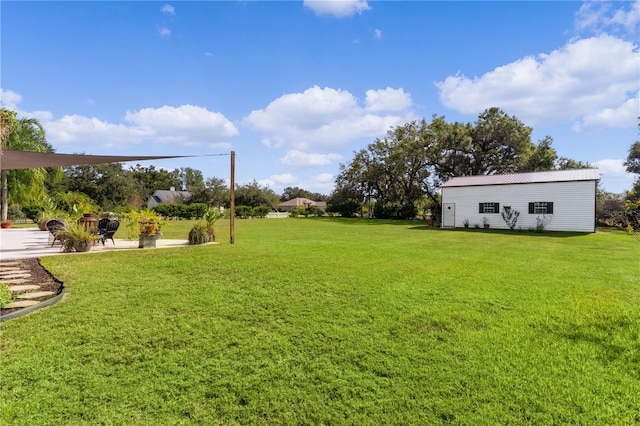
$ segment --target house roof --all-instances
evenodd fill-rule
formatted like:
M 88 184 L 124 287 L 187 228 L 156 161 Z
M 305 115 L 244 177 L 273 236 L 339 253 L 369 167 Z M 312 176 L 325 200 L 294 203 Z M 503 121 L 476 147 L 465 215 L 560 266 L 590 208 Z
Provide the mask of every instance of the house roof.
M 153 193 L 152 197 L 155 201 L 159 203 L 164 202 L 170 202 L 174 201 L 176 197 L 182 197 L 189 198 L 192 194 L 188 191 L 164 190 L 157 190 Z
M 321 202 L 323 201 L 318 202 L 305 198 L 295 198 L 278 204 L 278 207 L 294 207 L 306 205 L 319 206 L 326 206 L 326 202 Z
M 579 181 L 596 181 L 600 179 L 600 174 L 598 169 L 576 169 L 572 170 L 548 171 L 538 172 L 492 175 L 455 177 L 444 183 L 441 187 L 483 186 L 490 185 L 522 184 L 556 182 Z

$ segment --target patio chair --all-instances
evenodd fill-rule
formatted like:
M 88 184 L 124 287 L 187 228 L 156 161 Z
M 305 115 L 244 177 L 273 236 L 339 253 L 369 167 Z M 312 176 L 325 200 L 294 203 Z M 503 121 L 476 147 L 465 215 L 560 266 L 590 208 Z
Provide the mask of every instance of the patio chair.
M 108 218 L 101 218 L 97 223 L 97 231 L 98 235 L 103 234 L 107 227 L 107 225 L 110 221 L 110 219 Z
M 109 220 L 104 230 L 99 233 L 99 237 L 104 247 L 106 240 L 111 239 L 113 244 L 115 245 L 115 242 L 113 238 L 114 235 L 118 229 L 120 224 L 118 220 Z
M 53 238 L 51 245 L 52 248 L 55 243 L 57 240 L 61 242 L 58 236 L 58 232 L 66 226 L 63 220 L 59 219 L 54 219 L 47 222 L 47 228 L 50 234 L 50 237 L 54 237 Z

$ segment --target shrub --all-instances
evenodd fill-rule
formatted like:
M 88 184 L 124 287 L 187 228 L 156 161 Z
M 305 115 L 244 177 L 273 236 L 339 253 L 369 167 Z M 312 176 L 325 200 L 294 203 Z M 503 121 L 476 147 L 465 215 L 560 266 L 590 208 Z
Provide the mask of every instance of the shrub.
M 327 213 L 338 214 L 343 217 L 354 217 L 360 210 L 361 212 L 361 207 L 359 203 L 355 201 L 347 201 L 342 203 L 336 204 L 330 204 L 327 208 Z
M 262 218 L 266 217 L 270 210 L 271 209 L 267 206 L 261 205 L 262 206 L 257 206 L 253 208 L 251 213 L 252 217 L 261 218 Z
M 196 245 L 203 244 L 207 242 L 207 225 L 204 221 L 200 223 L 194 224 L 190 231 L 188 236 L 188 240 L 190 245 Z
M 185 212 L 187 216 L 186 219 L 200 219 L 204 216 L 207 211 L 207 205 L 204 203 L 195 203 L 186 205 Z
M 511 206 L 503 206 L 503 210 L 501 214 L 502 217 L 505 222 L 509 228 L 509 229 L 514 230 L 517 221 L 519 216 L 520 212 L 516 210 L 511 208 Z
M 243 205 L 239 205 L 235 207 L 235 216 L 241 218 L 245 219 L 251 217 L 252 213 L 252 207 Z
M 157 212 L 153 210 L 143 209 L 138 210 L 133 210 L 130 212 L 123 215 L 129 222 L 127 225 L 129 239 L 138 239 L 142 235 L 150 236 L 160 232 L 161 225 L 165 225 L 167 224 Z
M 62 247 L 62 251 L 67 252 L 77 251 L 77 252 L 89 250 L 91 246 L 98 238 L 91 229 L 83 225 L 78 224 L 77 222 L 71 221 L 65 225 L 62 229 L 56 232 L 56 237 L 61 241 Z
M 412 204 L 405 204 L 401 205 L 395 204 L 389 204 L 377 203 L 374 208 L 374 216 L 379 219 L 396 219 L 400 220 L 411 219 L 415 217 L 417 213 L 417 208 Z
M 33 204 L 28 204 L 30 205 L 25 205 L 21 206 L 22 211 L 26 217 L 34 222 L 38 222 L 38 216 L 44 209 L 42 206 Z
M 548 215 L 542 215 L 542 217 L 538 216 L 536 219 L 536 232 L 542 233 L 550 222 L 552 217 Z
M 20 207 L 18 204 L 12 204 L 8 206 L 7 212 L 7 216 L 8 220 L 13 221 L 24 218 L 25 216 Z

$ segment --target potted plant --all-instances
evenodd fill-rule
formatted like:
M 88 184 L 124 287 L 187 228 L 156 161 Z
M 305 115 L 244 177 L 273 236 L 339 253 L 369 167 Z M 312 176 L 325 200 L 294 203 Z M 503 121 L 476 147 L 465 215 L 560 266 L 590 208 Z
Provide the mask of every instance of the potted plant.
M 482 220 L 483 225 L 484 229 L 489 229 L 490 227 L 489 219 L 487 217 L 483 217 Z
M 206 243 L 208 238 L 207 234 L 207 230 L 206 223 L 202 222 L 194 224 L 188 235 L 188 240 L 190 245 L 197 245 Z
M 216 234 L 215 225 L 217 221 L 223 217 L 223 213 L 216 209 L 208 208 L 203 217 L 206 223 L 207 242 L 215 242 L 216 238 Z
M 223 215 L 220 211 L 209 207 L 203 216 L 204 221 L 201 221 L 193 225 L 193 226 L 189 233 L 188 239 L 190 245 L 202 244 L 210 242 L 215 242 L 216 237 L 215 224 Z
M 62 251 L 67 252 L 86 252 L 90 251 L 95 241 L 97 241 L 97 235 L 89 229 L 76 222 L 71 221 L 58 231 L 56 231 L 56 237 L 61 241 L 62 247 Z
M 49 221 L 60 217 L 57 207 L 55 203 L 51 198 L 47 198 L 43 204 L 42 209 L 37 217 L 37 222 L 38 226 L 41 231 L 48 231 L 47 224 Z
M 469 228 L 469 219 L 466 218 L 463 220 L 463 224 L 465 228 Z
M 7 214 L 7 220 L 0 223 L 0 227 L 3 229 L 8 229 L 12 227 L 13 221 L 24 216 L 21 210 L 19 205 L 15 204 L 8 205 Z
M 156 240 L 159 238 L 160 234 L 161 225 L 167 223 L 156 212 L 146 209 L 140 209 L 125 214 L 125 217 L 129 219 L 128 227 L 128 237 L 131 239 L 138 239 L 139 243 L 139 248 L 152 247 L 156 247 Z

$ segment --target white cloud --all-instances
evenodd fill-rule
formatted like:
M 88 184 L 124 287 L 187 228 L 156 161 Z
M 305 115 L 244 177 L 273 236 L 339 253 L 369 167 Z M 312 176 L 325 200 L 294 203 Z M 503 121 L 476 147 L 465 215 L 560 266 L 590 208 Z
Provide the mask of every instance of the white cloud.
M 583 117 L 581 121 L 574 126 L 574 130 L 580 131 L 586 128 L 595 127 L 624 128 L 628 128 L 637 125 L 637 119 L 640 109 L 640 90 L 633 99 L 632 97 L 618 107 L 614 108 L 606 108 L 594 114 L 588 114 Z
M 631 33 L 635 33 L 640 22 L 640 1 L 635 1 L 629 2 L 619 2 L 614 4 L 620 8 L 613 8 L 613 3 L 600 1 L 587 1 L 583 3 L 576 15 L 575 27 L 579 30 L 591 30 L 597 33 L 601 32 L 607 29 L 617 30 L 622 29 Z
M 114 147 L 123 145 L 136 144 L 153 135 L 152 129 L 132 128 L 122 124 L 114 124 L 106 122 L 94 117 L 87 117 L 76 115 L 67 115 L 58 120 L 44 121 L 42 123 L 47 133 L 47 139 L 53 146 L 66 145 L 76 145 L 84 147 L 97 146 Z
M 621 193 L 632 188 L 634 180 L 634 175 L 627 173 L 623 163 L 624 160 L 620 159 L 603 159 L 593 162 L 593 165 L 597 167 L 600 170 L 602 182 L 606 182 L 604 189 L 607 191 L 617 193 Z
M 266 186 L 275 191 L 278 190 L 282 190 L 286 186 L 291 186 L 297 181 L 297 177 L 293 175 L 288 173 L 273 175 L 265 179 L 258 180 L 258 184 L 262 186 Z
M 240 134 L 237 129 L 223 114 L 209 111 L 205 108 L 191 105 L 183 105 L 179 107 L 165 106 L 158 108 L 148 108 L 126 113 L 124 123 L 111 123 L 98 118 L 78 115 L 66 115 L 59 119 L 55 119 L 52 113 L 47 111 L 37 111 L 25 113 L 18 113 L 22 116 L 37 118 L 45 128 L 48 142 L 56 147 L 68 146 L 67 150 L 99 148 L 118 148 L 143 143 L 170 143 L 182 146 L 205 146 L 228 150 L 231 146 L 228 140 Z M 14 93 L 13 99 L 18 99 L 19 95 Z
M 253 111 L 243 120 L 243 124 L 255 131 L 263 134 L 263 144 L 272 147 L 286 147 L 303 151 L 326 151 L 363 137 L 383 137 L 390 127 L 400 125 L 414 118 L 411 109 L 410 96 L 400 89 L 396 90 L 388 88 L 380 91 L 367 91 L 366 107 L 361 106 L 357 98 L 347 91 L 313 86 L 302 93 L 286 94 L 270 103 L 266 108 Z
M 17 107 L 22 101 L 22 96 L 19 94 L 10 90 L 4 90 L 0 87 L 0 106 L 1 106 L 7 109 L 17 111 Z
M 281 163 L 287 166 L 294 167 L 324 166 L 331 165 L 334 161 L 339 161 L 342 157 L 337 154 L 327 154 L 307 153 L 296 150 L 290 150 L 284 157 L 280 159 Z
M 585 127 L 590 123 L 608 127 L 617 127 L 622 117 L 604 122 L 595 118 L 607 116 L 607 110 L 615 110 L 625 113 L 634 104 L 628 95 L 635 96 L 640 86 L 638 67 L 640 56 L 637 45 L 608 35 L 576 40 L 549 54 L 542 54 L 536 57 L 528 57 L 497 68 L 478 78 L 471 79 L 461 74 L 448 77 L 435 85 L 440 89 L 440 100 L 445 106 L 467 114 L 476 114 L 489 107 L 496 106 L 518 117 L 529 124 L 551 124 L 583 120 L 581 127 Z M 624 105 L 631 100 L 631 105 Z M 629 125 L 635 125 L 632 120 Z
M 165 27 L 160 27 L 158 30 L 159 35 L 162 37 L 168 37 L 171 35 L 171 31 L 169 28 Z
M 599 160 L 593 163 L 600 171 L 600 172 L 621 177 L 626 175 L 626 169 L 623 164 L 624 160 L 622 159 L 602 159 L 604 160 Z
M 168 14 L 175 15 L 175 9 L 172 5 L 168 4 L 164 4 L 161 9 L 161 12 L 164 13 Z
M 388 87 L 383 90 L 366 90 L 366 110 L 370 112 L 378 112 L 382 111 L 393 112 L 408 110 L 412 104 L 412 100 L 410 95 L 404 92 L 403 88 L 395 89 Z
M 335 182 L 335 176 L 330 173 L 322 173 L 317 175 L 311 176 L 310 179 L 303 182 L 298 186 L 312 192 L 316 192 L 328 195 L 333 191 Z
M 360 14 L 364 11 L 369 10 L 370 8 L 366 0 L 304 0 L 304 6 L 309 8 L 314 11 L 316 15 L 332 15 L 336 17 L 341 18 L 356 14 Z
M 135 124 L 138 128 L 153 129 L 157 142 L 184 142 L 189 140 L 202 141 L 213 139 L 227 139 L 238 135 L 238 129 L 221 113 L 212 112 L 202 107 L 191 105 L 183 105 L 179 107 L 165 106 L 158 108 L 146 108 L 138 111 L 126 113 L 125 120 Z
M 377 39 L 382 39 L 383 35 L 382 31 L 379 29 L 375 29 L 374 32 L 374 38 Z
M 324 184 L 328 183 L 333 184 L 334 182 L 335 177 L 333 174 L 329 173 L 322 173 L 313 177 L 313 178 L 316 182 Z

